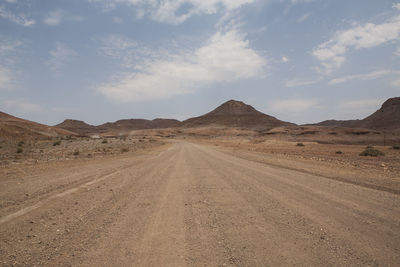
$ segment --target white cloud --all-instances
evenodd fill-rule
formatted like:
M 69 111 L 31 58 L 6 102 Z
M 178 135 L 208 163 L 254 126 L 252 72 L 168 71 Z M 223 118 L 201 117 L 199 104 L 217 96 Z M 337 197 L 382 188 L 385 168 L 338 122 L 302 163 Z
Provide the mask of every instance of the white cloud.
M 400 16 L 390 18 L 386 23 L 378 24 L 369 23 L 346 30 L 336 32 L 332 39 L 318 46 L 312 53 L 317 59 L 321 61 L 321 65 L 317 70 L 328 75 L 342 66 L 346 59 L 346 55 L 350 49 L 365 49 L 375 47 L 388 42 L 398 42 L 400 37 Z
M 394 54 L 395 54 L 395 55 L 400 57 L 400 47 L 398 47 Z
M 299 112 L 303 112 L 310 109 L 318 107 L 319 103 L 317 100 L 313 99 L 286 99 L 288 100 L 284 100 L 276 101 L 270 104 L 268 108 L 269 111 L 280 113 L 284 112 L 285 113 Z
M 299 23 L 301 23 L 307 20 L 312 14 L 310 11 L 309 13 L 307 13 L 300 17 L 297 21 Z
M 391 6 L 395 9 L 400 10 L 400 3 L 395 3 Z
M 285 63 L 289 62 L 289 58 L 285 56 L 284 55 L 281 59 L 282 64 L 283 63 Z
M 113 19 L 112 19 L 114 23 L 120 24 L 123 23 L 123 19 L 119 17 L 113 17 Z
M 291 3 L 294 4 L 306 3 L 310 3 L 315 1 L 317 0 L 291 0 Z
M 364 99 L 344 101 L 338 104 L 338 116 L 341 118 L 347 118 L 345 119 L 354 118 L 363 118 L 369 115 L 373 112 L 380 108 L 380 107 L 384 101 L 384 99 L 380 99 L 374 98 L 376 99 Z
M 147 14 L 153 19 L 160 22 L 164 22 L 172 24 L 179 24 L 185 21 L 189 18 L 195 15 L 210 14 L 215 14 L 221 9 L 230 11 L 249 3 L 255 2 L 256 0 L 195 0 L 130 0 L 88 0 L 89 2 L 102 4 L 103 8 L 107 10 L 112 9 L 119 5 L 124 5 L 131 6 L 135 8 L 137 18 L 142 18 Z
M 77 52 L 66 45 L 61 43 L 57 43 L 55 49 L 54 49 L 50 51 L 49 50 L 50 58 L 47 62 L 47 64 L 53 71 L 57 73 L 61 71 L 61 70 L 71 59 L 77 55 Z
M 23 26 L 29 27 L 35 24 L 35 20 L 27 18 L 25 14 L 15 14 L 12 12 L 8 10 L 3 6 L 0 6 L 0 17 Z
M 393 81 L 392 84 L 395 88 L 396 87 L 400 88 L 400 79 L 396 79 L 398 80 Z
M 0 89 L 7 89 L 11 87 L 12 79 L 10 70 L 0 65 Z
M 333 85 L 348 82 L 354 80 L 371 80 L 376 79 L 389 75 L 393 74 L 395 72 L 388 70 L 380 70 L 365 74 L 350 75 L 333 79 L 328 82 L 329 85 Z
M 233 30 L 225 33 L 218 32 L 210 38 L 205 45 L 194 51 L 188 51 L 170 55 L 162 55 L 161 58 L 156 58 L 145 61 L 138 67 L 136 72 L 121 75 L 112 82 L 99 87 L 98 90 L 106 96 L 117 101 L 142 101 L 166 98 L 171 96 L 191 93 L 201 87 L 215 83 L 226 82 L 230 82 L 241 79 L 252 78 L 263 75 L 263 69 L 266 64 L 266 59 L 261 56 L 249 47 L 249 41 L 237 31 Z
M 9 110 L 14 111 L 18 113 L 25 112 L 37 112 L 42 110 L 41 106 L 36 104 L 30 103 L 29 101 L 21 100 L 6 100 L 1 103 Z
M 16 0 L 6 0 L 6 2 L 11 3 L 16 3 L 18 1 Z
M 288 80 L 285 82 L 285 86 L 288 87 L 297 87 L 309 85 L 317 83 L 317 81 L 315 80 L 300 80 L 294 79 L 292 80 Z
M 17 56 L 19 49 L 23 44 L 21 41 L 9 40 L 0 35 L 0 59 L 1 57 L 0 64 L 0 89 L 11 89 L 14 85 L 15 79 L 13 69 L 14 64 L 15 66 Z
M 60 10 L 57 10 L 50 12 L 47 17 L 43 20 L 44 23 L 50 26 L 55 26 L 61 23 L 61 22 L 63 15 L 61 11 Z

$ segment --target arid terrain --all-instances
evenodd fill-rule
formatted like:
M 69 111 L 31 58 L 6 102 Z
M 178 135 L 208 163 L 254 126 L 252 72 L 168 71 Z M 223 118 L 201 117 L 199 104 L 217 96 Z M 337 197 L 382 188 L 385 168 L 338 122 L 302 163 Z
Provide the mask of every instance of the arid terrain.
M 136 141 L 143 146 L 127 152 L 56 160 L 7 164 L 1 167 L 0 215 L 1 233 L 1 265 L 69 265 L 96 266 L 100 265 L 137 266 L 205 266 L 328 265 L 396 265 L 400 260 L 400 176 L 400 151 L 381 147 L 388 155 L 372 159 L 358 156 L 362 146 L 329 145 L 305 143 L 303 148 L 288 142 L 265 143 L 244 141 L 238 146 L 238 142 L 196 138 L 176 140 L 170 139 L 148 141 L 124 140 L 133 147 Z M 339 148 L 344 152 L 340 155 L 335 153 Z
M 173 120 L 124 120 L 104 126 L 91 126 L 77 120 L 66 120 L 62 126 L 66 129 L 34 123 L 2 113 L 0 117 L 1 134 L 0 149 L 0 265 L 5 266 L 357 266 L 396 266 L 400 261 L 400 141 L 398 128 L 390 131 L 333 125 L 317 125 L 297 126 L 266 115 L 241 102 L 230 101 L 210 113 L 184 122 L 178 127 L 162 128 L 165 123 L 177 123 Z M 362 156 L 364 150 L 382 153 L 374 156 Z M 149 124 L 158 124 L 151 129 L 147 128 Z M 381 120 L 386 109 L 379 112 Z

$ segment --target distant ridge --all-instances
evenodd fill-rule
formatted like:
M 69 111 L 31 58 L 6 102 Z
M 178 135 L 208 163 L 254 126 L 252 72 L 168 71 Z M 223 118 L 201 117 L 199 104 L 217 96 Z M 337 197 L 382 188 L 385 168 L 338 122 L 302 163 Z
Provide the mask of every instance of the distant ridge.
M 150 129 L 155 129 L 175 127 L 179 125 L 180 121 L 172 119 L 158 119 L 151 120 L 141 119 L 129 119 L 119 120 L 115 122 L 110 122 L 97 126 L 91 125 L 79 120 L 75 120 L 67 119 L 63 122 L 55 126 L 63 129 L 74 132 L 80 135 L 90 135 L 101 134 L 105 133 L 118 135 L 121 134 L 126 134 L 133 130 Z
M 387 130 L 388 131 L 400 131 L 400 97 L 396 97 L 388 99 L 384 102 L 380 109 L 369 116 L 361 120 L 329 120 L 318 123 L 312 125 L 321 126 L 332 126 L 336 127 L 359 128 L 363 128 L 383 131 Z
M 227 127 L 246 128 L 251 129 L 262 130 L 282 126 L 289 126 L 294 124 L 282 121 L 258 111 L 255 108 L 240 101 L 233 100 L 229 100 L 207 114 L 197 117 L 188 119 L 182 122 L 181 127 L 216 127 L 220 126 Z
M 57 125 L 55 125 L 56 127 L 64 129 L 69 131 L 74 132 L 80 135 L 86 135 L 97 132 L 97 127 L 86 123 L 83 121 L 70 119 L 66 119 L 61 123 Z

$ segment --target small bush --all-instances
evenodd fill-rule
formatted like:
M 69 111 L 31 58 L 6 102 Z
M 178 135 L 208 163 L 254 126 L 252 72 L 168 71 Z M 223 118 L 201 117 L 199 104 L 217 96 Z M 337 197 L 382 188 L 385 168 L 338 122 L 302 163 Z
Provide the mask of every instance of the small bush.
M 73 154 L 73 155 L 77 156 L 81 153 L 77 150 L 75 150 Z
M 53 146 L 57 146 L 61 144 L 61 140 L 55 142 L 54 141 Z
M 121 151 L 122 153 L 130 151 L 126 148 L 122 148 Z
M 392 149 L 396 150 L 400 150 L 400 146 L 394 145 L 396 146 L 392 146 Z
M 296 146 L 304 147 L 305 145 L 302 143 L 297 143 Z
M 104 139 L 102 142 L 102 144 L 107 144 L 108 142 L 108 141 Z
M 341 151 L 336 151 L 336 154 L 343 154 L 343 152 Z
M 17 149 L 17 153 L 22 153 L 23 151 L 24 150 L 20 147 Z
M 363 156 L 371 156 L 373 157 L 382 156 L 386 155 L 381 151 L 373 148 L 368 148 L 366 149 L 358 155 Z
M 366 149 L 374 149 L 374 147 L 372 146 L 367 146 Z
M 24 141 L 20 141 L 18 144 L 19 147 L 20 145 L 20 147 L 24 145 L 25 144 Z

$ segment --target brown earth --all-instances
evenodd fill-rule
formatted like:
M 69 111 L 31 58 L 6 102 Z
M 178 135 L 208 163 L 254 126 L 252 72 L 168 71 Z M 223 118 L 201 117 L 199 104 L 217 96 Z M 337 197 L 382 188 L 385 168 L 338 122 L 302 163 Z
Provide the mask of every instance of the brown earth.
M 86 266 L 285 266 L 291 265 L 308 266 L 369 266 L 373 265 L 396 266 L 400 261 L 400 214 L 400 173 L 373 166 L 346 167 L 334 161 L 328 163 L 313 159 L 301 159 L 293 153 L 285 154 L 248 150 L 252 144 L 247 141 L 244 147 L 231 147 L 236 142 L 195 139 L 197 143 L 177 141 L 143 150 L 82 161 L 77 160 L 5 165 L 0 169 L 0 242 L 0 263 L 4 265 L 35 266 L 75 265 Z M 288 151 L 300 148 L 288 143 L 257 143 L 253 144 Z M 329 145 L 306 143 L 302 150 L 312 149 L 314 154 L 322 153 Z M 356 162 L 359 157 L 350 155 L 350 150 L 362 149 L 359 145 L 343 151 Z M 400 157 L 395 151 L 389 158 Z M 391 192 L 384 189 L 396 189 Z
M 68 136 L 76 135 L 75 133 L 59 128 L 41 124 L 34 122 L 15 117 L 3 112 L 0 112 L 0 140 L 21 140 L 42 139 L 63 136 Z

